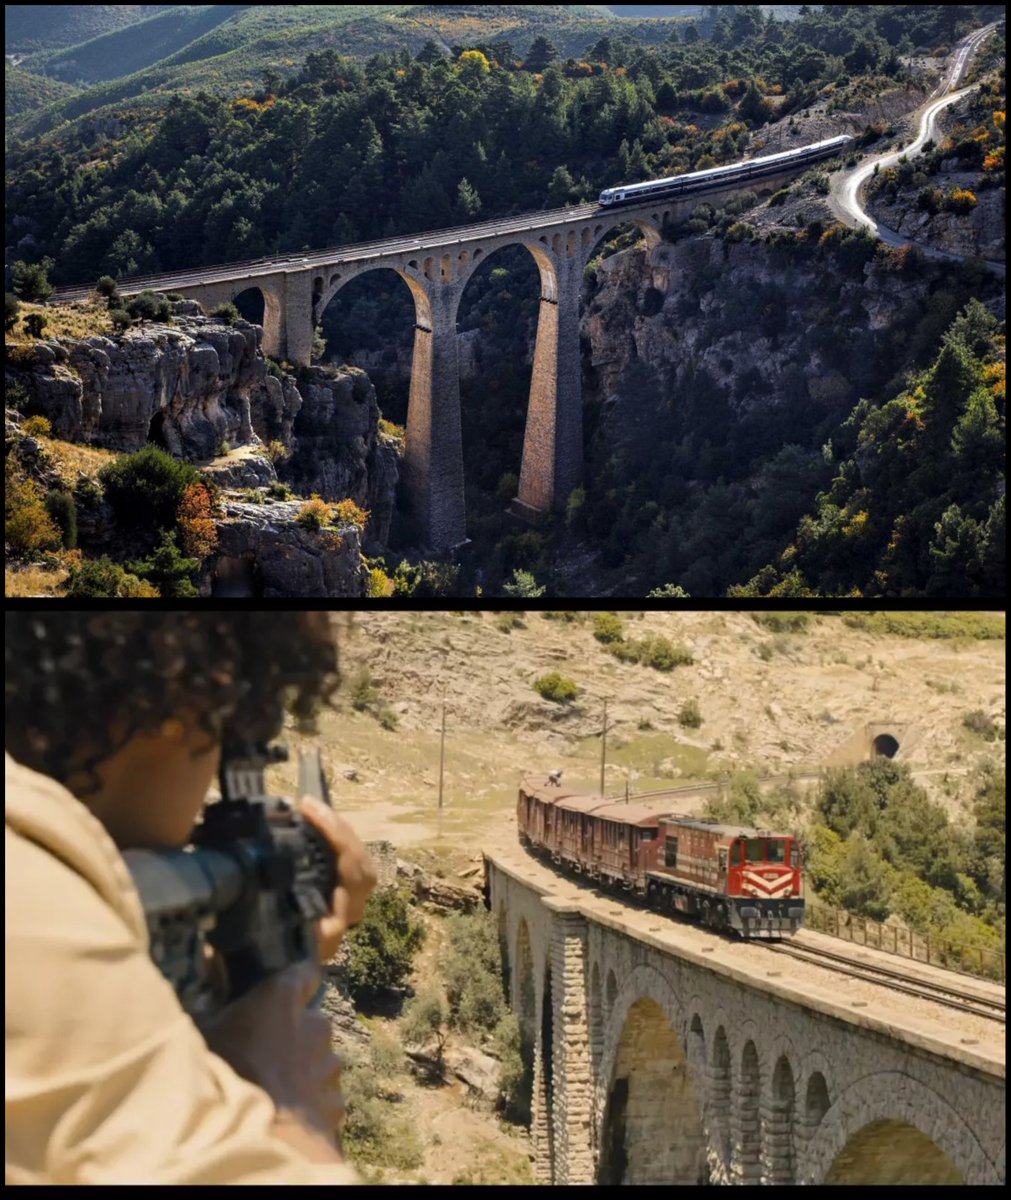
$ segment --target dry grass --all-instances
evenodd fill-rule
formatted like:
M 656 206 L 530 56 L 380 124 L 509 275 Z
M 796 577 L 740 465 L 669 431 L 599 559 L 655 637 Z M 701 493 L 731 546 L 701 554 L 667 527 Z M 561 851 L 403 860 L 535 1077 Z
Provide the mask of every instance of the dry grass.
M 40 596 L 55 597 L 61 594 L 57 588 L 66 579 L 68 572 L 63 568 L 49 569 L 32 566 L 21 568 L 5 568 L 5 596 L 10 597 L 30 598 Z
M 42 340 L 62 336 L 80 338 L 97 335 L 112 334 L 113 326 L 105 302 L 87 300 L 58 305 L 42 305 L 22 302 L 18 320 L 13 331 L 5 334 L 5 342 L 9 344 L 30 343 L 33 339 L 29 338 L 24 328 L 24 317 L 35 312 L 45 317 L 47 321 Z
M 53 438 L 41 438 L 40 442 L 51 459 L 60 478 L 72 487 L 81 475 L 95 476 L 102 467 L 115 460 L 118 456 L 115 452 L 79 443 L 72 443 Z

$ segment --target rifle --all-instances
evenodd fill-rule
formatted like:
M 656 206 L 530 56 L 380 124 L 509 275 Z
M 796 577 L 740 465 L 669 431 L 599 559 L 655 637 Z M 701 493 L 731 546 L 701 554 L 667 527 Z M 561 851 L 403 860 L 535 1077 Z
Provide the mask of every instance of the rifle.
M 149 931 L 151 955 L 175 991 L 183 1007 L 195 1018 L 204 1017 L 242 996 L 262 980 L 292 963 L 316 957 L 315 922 L 328 912 L 337 877 L 334 851 L 324 837 L 302 817 L 290 800 L 267 794 L 264 771 L 270 763 L 287 760 L 288 752 L 283 745 L 234 740 L 226 743 L 219 774 L 222 799 L 207 805 L 186 849 L 172 851 L 128 850 L 123 854 L 141 897 Z M 300 753 L 299 792 L 330 804 L 330 796 L 318 748 Z M 216 952 L 217 966 L 212 971 L 208 947 Z

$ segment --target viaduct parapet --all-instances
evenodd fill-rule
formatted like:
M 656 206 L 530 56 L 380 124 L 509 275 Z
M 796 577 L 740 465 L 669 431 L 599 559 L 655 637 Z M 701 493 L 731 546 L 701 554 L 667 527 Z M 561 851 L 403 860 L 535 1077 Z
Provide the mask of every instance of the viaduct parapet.
M 701 934 L 692 948 L 665 939 L 666 920 L 578 890 L 563 880 L 546 884 L 544 869 L 519 852 L 486 854 L 488 896 L 498 927 L 511 1004 L 520 1019 L 522 1052 L 533 1075 L 531 1130 L 538 1178 L 555 1183 L 1003 1183 L 1005 1123 L 1003 1037 L 997 1054 L 939 1024 L 947 1036 L 927 1037 L 914 1021 L 893 1020 L 831 993 L 805 995 L 770 951 L 770 970 L 756 973 L 736 967 L 732 946 Z

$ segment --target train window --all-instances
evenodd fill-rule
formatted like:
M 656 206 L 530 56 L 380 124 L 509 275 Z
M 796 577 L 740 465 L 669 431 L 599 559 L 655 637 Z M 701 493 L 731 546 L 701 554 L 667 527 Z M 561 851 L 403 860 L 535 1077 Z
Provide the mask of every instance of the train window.
M 796 842 L 791 844 L 790 855 L 790 863 L 791 867 L 796 868 L 800 866 L 800 857 L 799 848 Z
M 769 839 L 766 843 L 766 849 L 767 861 L 771 863 L 785 863 L 786 859 L 785 854 L 785 840 L 781 839 Z
M 678 838 L 667 836 L 665 844 L 665 866 L 673 868 L 677 866 Z
M 731 863 L 735 866 L 740 866 L 742 862 L 742 843 L 736 840 L 731 847 Z
M 727 869 L 727 848 L 719 848 L 718 853 L 718 869 L 721 874 L 725 873 Z
M 641 832 L 641 840 L 645 842 L 655 840 L 656 838 L 656 831 L 651 829 L 643 829 Z
M 761 863 L 763 860 L 763 840 L 757 839 L 746 839 L 745 846 L 746 861 L 750 863 Z

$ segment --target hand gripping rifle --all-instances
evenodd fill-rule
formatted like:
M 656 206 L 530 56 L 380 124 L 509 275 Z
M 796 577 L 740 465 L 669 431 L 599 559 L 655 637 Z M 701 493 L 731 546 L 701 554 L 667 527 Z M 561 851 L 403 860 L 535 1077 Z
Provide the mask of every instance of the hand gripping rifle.
M 187 848 L 175 851 L 127 850 L 124 857 L 140 894 L 149 930 L 151 955 L 192 1017 L 202 1017 L 239 998 L 258 983 L 287 965 L 316 956 L 315 921 L 328 913 L 337 878 L 335 852 L 323 836 L 303 818 L 290 800 L 266 794 L 265 766 L 288 758 L 285 746 L 246 742 L 226 746 L 220 771 L 221 799 L 207 806 Z M 329 805 L 330 798 L 318 748 L 300 754 L 299 791 Z M 208 947 L 216 953 L 216 967 L 212 969 Z

